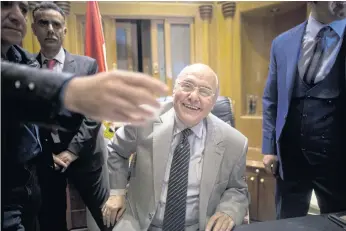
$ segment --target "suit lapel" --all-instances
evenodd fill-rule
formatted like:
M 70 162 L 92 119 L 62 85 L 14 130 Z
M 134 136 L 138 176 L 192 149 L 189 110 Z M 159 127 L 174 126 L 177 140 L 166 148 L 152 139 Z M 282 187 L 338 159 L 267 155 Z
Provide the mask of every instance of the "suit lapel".
M 42 60 L 41 53 L 38 53 L 36 57 L 36 59 L 39 63 L 40 64 L 40 68 L 42 68 Z
M 161 115 L 159 121 L 153 123 L 153 164 L 155 199 L 155 204 L 159 202 L 160 197 L 162 189 L 162 185 L 164 177 L 169 154 L 169 149 L 171 145 L 172 141 L 173 128 L 174 124 L 174 110 L 172 109 Z
M 298 61 L 301 47 L 301 45 L 304 33 L 307 22 L 305 22 L 299 25 L 292 31 L 287 39 L 289 41 L 282 43 L 285 44 L 290 44 L 286 46 L 285 45 L 285 50 L 287 63 L 287 67 L 286 82 L 288 97 L 287 96 L 288 101 L 290 101 L 293 89 L 293 86 L 294 82 L 297 72 Z
M 76 63 L 71 54 L 65 50 L 64 49 L 65 53 L 65 59 L 63 67 L 63 72 L 75 73 L 76 71 Z
M 200 184 L 200 201 L 199 199 L 200 209 L 199 207 L 200 215 L 199 213 L 200 228 L 205 226 L 207 210 L 208 205 L 211 193 L 214 188 L 216 178 L 218 174 L 223 157 L 224 152 L 225 148 L 222 142 L 222 133 L 219 128 L 214 122 L 211 116 L 207 116 L 207 135 L 205 145 L 203 164 L 202 173 Z

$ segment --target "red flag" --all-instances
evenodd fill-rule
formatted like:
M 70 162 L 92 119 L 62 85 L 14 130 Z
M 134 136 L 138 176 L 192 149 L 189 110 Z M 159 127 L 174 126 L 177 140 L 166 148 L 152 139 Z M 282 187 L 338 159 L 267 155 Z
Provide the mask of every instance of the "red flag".
M 100 72 L 107 71 L 106 57 L 106 53 L 104 37 L 103 33 L 102 22 L 100 13 L 97 1 L 87 1 L 86 19 L 85 30 L 85 55 L 93 58 L 97 60 L 98 66 L 98 71 Z

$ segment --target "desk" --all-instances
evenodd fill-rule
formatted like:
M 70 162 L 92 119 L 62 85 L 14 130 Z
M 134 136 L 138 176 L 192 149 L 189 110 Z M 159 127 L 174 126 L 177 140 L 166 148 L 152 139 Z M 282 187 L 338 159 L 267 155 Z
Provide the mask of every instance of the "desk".
M 310 215 L 305 217 L 294 218 L 279 220 L 263 222 L 253 223 L 248 225 L 244 225 L 238 226 L 233 231 L 346 231 L 340 227 L 336 224 L 329 220 L 328 220 L 327 216 Z

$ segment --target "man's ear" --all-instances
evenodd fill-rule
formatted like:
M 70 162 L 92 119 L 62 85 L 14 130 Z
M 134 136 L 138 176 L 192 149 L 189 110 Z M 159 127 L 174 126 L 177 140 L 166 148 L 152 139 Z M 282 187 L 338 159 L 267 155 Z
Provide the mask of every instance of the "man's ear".
M 64 27 L 64 32 L 63 30 L 64 34 L 65 36 L 67 32 L 67 29 L 68 28 Z

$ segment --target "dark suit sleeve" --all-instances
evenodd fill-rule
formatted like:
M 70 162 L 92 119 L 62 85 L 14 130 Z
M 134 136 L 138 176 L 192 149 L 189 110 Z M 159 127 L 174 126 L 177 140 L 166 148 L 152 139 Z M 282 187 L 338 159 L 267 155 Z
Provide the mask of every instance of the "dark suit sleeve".
M 101 123 L 88 118 L 84 117 L 80 127 L 77 133 L 72 139 L 67 149 L 70 152 L 78 156 L 82 153 L 82 149 L 83 151 L 86 147 L 89 150 L 93 150 L 95 145 L 99 130 L 101 127 Z M 97 73 L 98 67 L 96 60 L 93 60 L 93 63 L 90 64 L 90 69 L 89 67 L 88 75 L 92 75 L 96 73 Z
M 262 154 L 276 154 L 276 138 L 275 140 L 276 134 L 276 129 L 277 107 L 278 94 L 277 83 L 277 67 L 275 50 L 275 44 L 276 40 L 274 40 L 272 44 L 270 59 L 269 72 L 265 88 L 262 102 L 263 104 L 263 126 L 262 133 L 263 131 Z
M 26 122 L 30 122 L 42 125 L 56 125 L 65 128 L 59 123 L 58 116 L 63 108 L 62 102 L 59 95 L 62 89 L 74 75 L 66 73 L 57 73 L 46 70 L 42 70 L 23 65 L 16 64 L 3 61 L 1 63 L 2 102 L 2 112 L 6 119 L 13 121 Z

